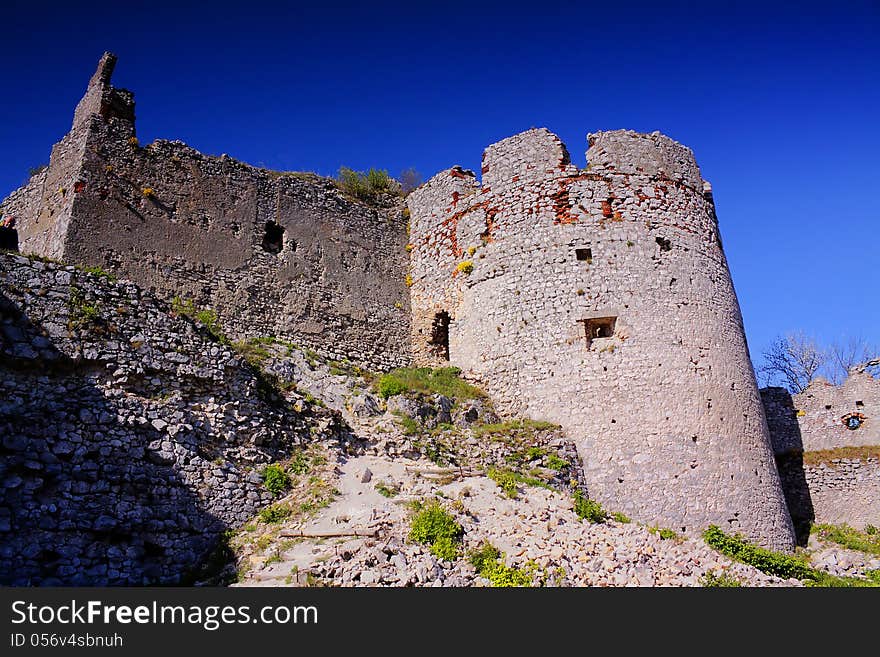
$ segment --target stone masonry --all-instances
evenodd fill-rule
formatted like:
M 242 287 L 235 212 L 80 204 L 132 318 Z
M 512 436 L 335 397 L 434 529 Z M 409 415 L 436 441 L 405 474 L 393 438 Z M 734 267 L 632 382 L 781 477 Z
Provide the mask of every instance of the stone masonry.
M 836 386 L 821 378 L 814 380 L 803 392 L 793 395 L 781 387 L 762 388 L 761 392 L 784 491 L 793 520 L 803 533 L 811 522 L 836 524 L 845 523 L 859 527 L 868 524 L 880 525 L 880 466 L 876 457 L 857 458 L 845 452 L 845 448 L 880 447 L 880 424 L 876 421 L 880 410 L 880 381 L 865 371 L 852 370 L 844 383 Z
M 141 148 L 136 139 L 133 94 L 110 85 L 116 57 L 106 53 L 75 112 L 72 130 L 53 148 L 49 165 L 0 204 L 2 216 L 15 218 L 22 251 L 81 265 L 98 266 L 126 277 L 167 300 L 179 296 L 216 310 L 232 337 L 282 336 L 336 359 L 348 359 L 380 370 L 409 363 L 409 302 L 404 281 L 407 263 L 402 202 L 390 197 L 372 206 L 344 196 L 332 181 L 310 174 L 282 174 L 245 165 L 226 156 L 208 157 L 179 142 L 158 141 Z
M 719 235 L 710 186 L 703 181 L 690 150 L 662 135 L 619 131 L 590 134 L 587 169 L 574 167 L 561 140 L 545 129 L 533 129 L 490 146 L 483 154 L 481 179 L 458 167 L 441 172 L 407 198 L 411 216 L 411 299 L 414 360 L 425 365 L 455 364 L 486 388 L 503 410 L 562 424 L 579 446 L 590 495 L 610 509 L 692 535 L 712 522 L 772 548 L 792 549 L 793 535 L 743 330 L 740 312 Z
M 271 397 L 259 375 L 235 351 L 211 339 L 203 327 L 172 313 L 167 305 L 127 281 L 119 283 L 66 266 L 0 253 L 0 585 L 116 585 L 177 583 L 207 556 L 224 530 L 240 526 L 272 500 L 259 475 L 264 464 L 286 458 L 305 442 L 341 437 L 337 416 L 304 400 Z

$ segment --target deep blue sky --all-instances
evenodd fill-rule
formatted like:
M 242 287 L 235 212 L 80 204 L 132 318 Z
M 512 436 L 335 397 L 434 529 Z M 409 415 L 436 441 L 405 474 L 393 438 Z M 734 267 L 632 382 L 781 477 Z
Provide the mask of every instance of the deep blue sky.
M 136 93 L 138 134 L 143 144 L 157 138 L 180 139 L 209 154 L 224 153 L 259 166 L 334 174 L 340 166 L 385 168 L 394 175 L 411 165 L 427 176 L 455 163 L 478 170 L 481 151 L 488 144 L 533 126 L 545 126 L 564 139 L 576 163 L 583 166 L 587 132 L 608 129 L 659 130 L 694 149 L 705 178 L 712 181 L 722 233 L 755 362 L 774 335 L 798 328 L 828 340 L 858 333 L 880 345 L 880 211 L 880 2 L 874 1 L 800 2 L 528 2 L 362 3 L 349 8 L 342 0 L 325 3 L 207 3 L 181 8 L 187 2 L 37 3 L 3 2 L 0 197 L 22 184 L 29 168 L 47 161 L 50 147 L 68 130 L 74 108 L 104 49 L 120 55 L 113 83 Z

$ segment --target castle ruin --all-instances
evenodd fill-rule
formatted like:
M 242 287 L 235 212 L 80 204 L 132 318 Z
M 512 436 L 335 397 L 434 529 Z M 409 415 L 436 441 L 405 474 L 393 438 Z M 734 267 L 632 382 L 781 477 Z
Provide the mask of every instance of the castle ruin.
M 557 136 L 536 128 L 491 145 L 484 153 L 481 178 L 458 167 L 443 171 L 409 195 L 410 237 L 401 202 L 368 204 L 346 197 L 331 181 L 309 174 L 279 174 L 222 157 L 208 157 L 179 142 L 159 141 L 141 147 L 136 138 L 133 94 L 110 85 L 116 57 L 106 53 L 76 110 L 72 130 L 53 148 L 49 166 L 0 204 L 3 217 L 15 218 L 20 251 L 113 271 L 168 300 L 177 296 L 214 309 L 234 339 L 270 335 L 380 370 L 403 365 L 453 365 L 483 385 L 503 411 L 561 423 L 578 445 L 590 494 L 608 508 L 691 536 L 712 522 L 771 548 L 791 549 L 793 533 L 748 352 L 739 307 L 721 244 L 710 186 L 702 180 L 691 150 L 658 133 L 606 132 L 591 135 L 587 168 L 577 169 Z

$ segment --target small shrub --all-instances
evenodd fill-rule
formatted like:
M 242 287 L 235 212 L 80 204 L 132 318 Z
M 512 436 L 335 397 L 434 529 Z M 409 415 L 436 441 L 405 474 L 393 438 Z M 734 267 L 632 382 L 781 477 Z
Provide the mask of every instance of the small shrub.
M 269 464 L 263 471 L 262 476 L 264 485 L 269 492 L 277 496 L 290 488 L 291 484 L 291 480 L 284 468 L 277 464 Z
M 381 376 L 377 385 L 378 394 L 384 399 L 401 394 L 407 390 L 407 388 L 404 382 L 390 373 Z
M 270 524 L 279 523 L 291 515 L 291 510 L 289 507 L 280 505 L 272 505 L 260 510 L 259 517 L 264 523 Z
M 453 559 L 457 556 L 459 544 L 464 533 L 463 527 L 435 500 L 423 505 L 419 505 L 411 521 L 409 536 L 411 541 L 429 546 L 430 551 L 438 558 L 449 560 Z
M 468 246 L 467 252 L 469 256 L 473 256 L 476 252 L 477 248 L 474 246 L 470 246 L 469 248 Z
M 456 268 L 456 272 L 468 275 L 472 273 L 474 268 L 473 262 L 469 260 L 458 263 Z
M 140 191 L 142 191 L 142 195 L 146 198 L 151 198 L 155 197 L 155 192 L 153 188 L 149 187 L 145 187 Z
M 631 519 L 623 513 L 619 512 L 612 513 L 612 518 L 616 521 L 623 524 L 627 524 L 631 523 Z
M 494 468 L 490 468 L 486 475 L 495 482 L 502 490 L 508 498 L 514 499 L 518 497 L 517 479 L 514 473 L 509 470 Z
M 707 572 L 700 580 L 700 584 L 705 587 L 742 587 L 742 583 L 734 577 L 726 573 L 721 573 L 719 576 L 712 572 Z
M 585 519 L 592 523 L 603 523 L 608 517 L 607 513 L 598 502 L 589 499 L 580 491 L 575 491 L 573 496 L 574 500 L 574 511 L 581 519 Z
M 560 471 L 568 467 L 569 463 L 565 460 L 553 454 L 551 454 L 546 457 L 546 463 L 547 467 L 553 470 Z
M 503 554 L 489 542 L 485 542 L 477 549 L 469 552 L 468 559 L 477 571 L 479 575 L 489 580 L 493 587 L 532 587 L 536 566 L 532 564 L 524 569 L 508 566 L 503 561 Z
M 579 296 L 583 296 L 585 295 L 585 291 L 582 289 L 578 289 L 575 293 Z
M 128 139 L 128 144 L 134 147 L 138 147 L 139 145 L 139 141 L 137 137 L 133 136 Z
M 405 284 L 408 288 L 413 286 L 413 280 L 412 275 L 408 273 L 405 277 Z

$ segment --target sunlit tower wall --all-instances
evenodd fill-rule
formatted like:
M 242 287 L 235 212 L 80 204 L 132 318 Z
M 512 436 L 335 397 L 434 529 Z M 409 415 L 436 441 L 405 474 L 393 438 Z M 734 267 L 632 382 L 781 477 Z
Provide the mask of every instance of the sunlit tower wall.
M 560 423 L 578 444 L 590 495 L 611 510 L 691 536 L 713 523 L 771 548 L 791 550 L 794 540 L 745 337 L 740 309 L 721 243 L 710 185 L 703 181 L 691 150 L 662 135 L 619 131 L 590 134 L 586 169 L 573 166 L 563 143 L 546 129 L 533 129 L 489 146 L 483 153 L 481 179 L 458 166 L 441 172 L 409 196 L 411 261 L 410 268 L 413 354 L 417 364 L 457 366 L 488 389 L 503 411 Z

